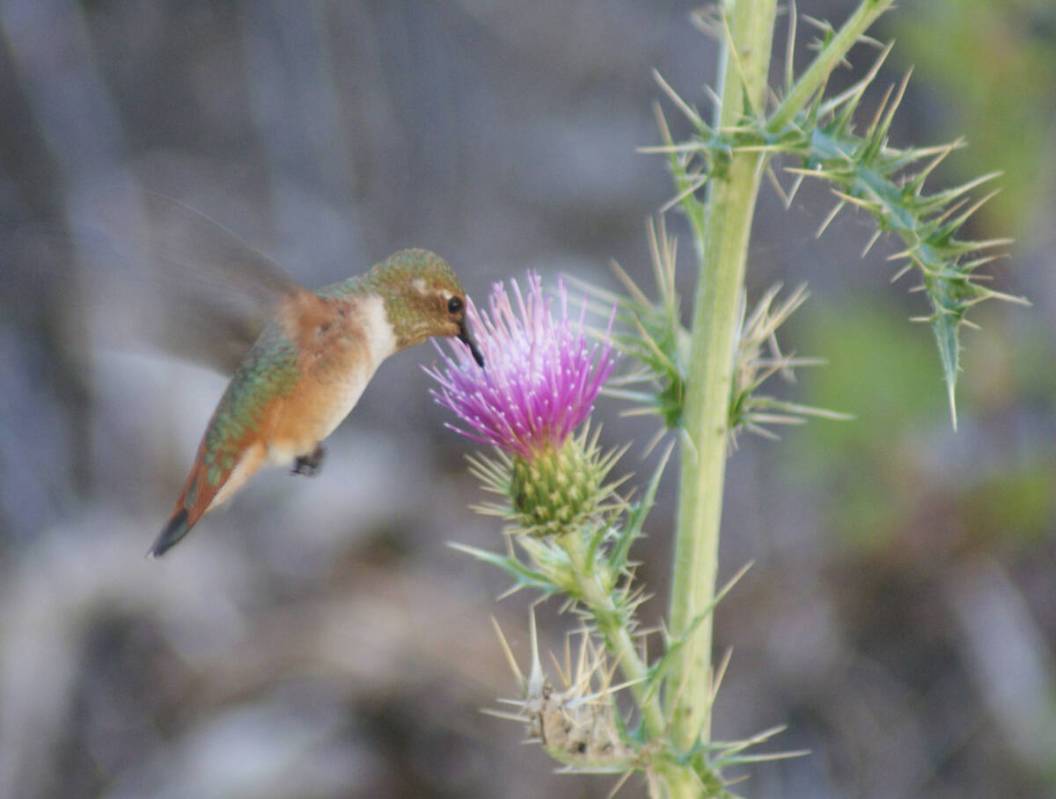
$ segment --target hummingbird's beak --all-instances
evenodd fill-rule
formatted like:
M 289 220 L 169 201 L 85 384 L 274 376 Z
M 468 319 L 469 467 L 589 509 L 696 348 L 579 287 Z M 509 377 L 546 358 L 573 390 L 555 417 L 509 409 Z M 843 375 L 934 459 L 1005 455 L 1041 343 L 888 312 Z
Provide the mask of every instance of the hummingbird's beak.
M 459 331 L 458 338 L 468 346 L 475 361 L 483 369 L 485 365 L 483 356 L 476 343 L 470 335 L 467 320 L 464 316 L 459 323 Z

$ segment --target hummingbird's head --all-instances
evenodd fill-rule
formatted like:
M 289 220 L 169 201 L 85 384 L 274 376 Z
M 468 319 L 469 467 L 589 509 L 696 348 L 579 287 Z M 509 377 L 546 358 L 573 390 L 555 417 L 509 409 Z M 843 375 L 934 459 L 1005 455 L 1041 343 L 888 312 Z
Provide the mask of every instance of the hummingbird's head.
M 464 290 L 450 265 L 437 254 L 422 249 L 410 249 L 397 252 L 373 268 L 367 278 L 369 285 L 383 297 L 388 319 L 393 328 L 398 348 L 402 349 L 422 342 L 432 336 L 458 337 L 469 347 L 478 365 L 484 366 L 483 358 L 468 329 L 466 299 Z

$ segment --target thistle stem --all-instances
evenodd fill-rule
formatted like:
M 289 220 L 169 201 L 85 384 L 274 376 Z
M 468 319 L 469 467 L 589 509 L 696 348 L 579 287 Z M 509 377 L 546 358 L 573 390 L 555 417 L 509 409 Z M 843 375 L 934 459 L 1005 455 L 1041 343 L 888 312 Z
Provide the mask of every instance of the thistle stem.
M 765 156 L 757 152 L 738 152 L 733 155 L 727 173 L 710 182 L 703 235 L 694 230 L 700 267 L 693 322 L 684 423 L 691 445 L 683 447 L 680 494 L 670 612 L 671 636 L 686 639 L 673 664 L 666 694 L 667 714 L 675 744 L 686 750 L 709 739 L 712 696 L 711 664 L 712 628 L 710 616 L 702 618 L 714 597 L 728 430 L 728 415 L 732 378 L 734 341 L 753 216 Z M 745 108 L 764 109 L 777 0 L 726 0 L 723 7 L 728 31 L 720 57 L 721 104 L 716 112 L 719 126 L 732 126 Z M 668 777 L 669 793 L 675 799 L 699 795 L 699 784 L 691 774 Z
M 601 583 L 594 563 L 590 561 L 587 543 L 584 536 L 573 533 L 563 536 L 562 546 L 569 557 L 581 602 L 589 611 L 610 653 L 617 661 L 624 679 L 632 683 L 630 689 L 642 714 L 645 730 L 651 739 L 663 733 L 665 726 L 662 708 L 656 692 L 649 693 L 646 681 L 648 670 L 641 658 L 621 613 L 610 593 Z
M 667 714 L 674 743 L 687 750 L 709 739 L 713 691 L 711 665 L 712 622 L 708 612 L 715 589 L 726 458 L 735 338 L 751 228 L 760 180 L 768 156 L 764 152 L 734 152 L 727 171 L 711 180 L 705 212 L 689 214 L 701 268 L 695 302 L 684 423 L 690 444 L 683 448 L 681 480 L 670 611 L 671 635 L 685 641 L 673 666 L 666 693 Z M 716 110 L 715 127 L 734 126 L 745 112 L 761 117 L 767 96 L 767 80 L 776 13 L 776 0 L 725 0 L 722 7 L 724 36 L 719 69 L 720 103 Z M 821 51 L 768 120 L 771 130 L 787 125 L 823 86 L 834 68 L 874 20 L 892 5 L 892 0 L 865 0 Z M 700 785 L 693 774 L 677 772 L 666 775 L 671 799 L 700 795 Z

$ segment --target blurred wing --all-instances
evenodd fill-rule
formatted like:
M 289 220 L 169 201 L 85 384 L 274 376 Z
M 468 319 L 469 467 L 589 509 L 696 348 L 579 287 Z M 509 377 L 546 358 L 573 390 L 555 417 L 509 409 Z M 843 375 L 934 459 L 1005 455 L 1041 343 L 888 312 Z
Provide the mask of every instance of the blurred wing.
M 144 203 L 147 218 L 149 270 L 155 293 L 151 318 L 142 325 L 154 345 L 180 357 L 232 373 L 284 298 L 302 290 L 273 259 L 258 251 L 226 227 L 181 202 L 156 194 L 148 194 Z
M 259 304 L 271 306 L 289 293 L 298 291 L 301 287 L 290 278 L 277 262 L 253 247 L 231 230 L 212 218 L 176 199 L 152 192 L 143 195 L 151 248 L 160 260 L 179 277 L 191 279 L 210 289 L 234 292 Z
M 140 350 L 147 346 L 231 374 L 284 298 L 302 289 L 278 265 L 219 223 L 177 200 L 147 192 L 134 203 L 94 204 L 90 218 L 75 223 L 76 231 L 52 251 L 77 265 L 42 271 L 57 276 L 63 303 L 83 314 L 94 340 L 109 348 Z M 38 277 L 41 273 L 39 262 L 33 263 Z

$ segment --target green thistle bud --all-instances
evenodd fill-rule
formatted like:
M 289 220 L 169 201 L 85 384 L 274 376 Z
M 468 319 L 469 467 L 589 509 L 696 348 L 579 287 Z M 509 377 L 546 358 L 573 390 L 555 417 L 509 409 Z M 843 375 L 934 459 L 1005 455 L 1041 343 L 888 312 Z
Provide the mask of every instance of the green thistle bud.
M 548 447 L 533 453 L 530 459 L 520 455 L 513 457 L 509 486 L 509 495 L 516 524 L 526 533 L 537 536 L 557 535 L 580 527 L 598 511 L 608 493 L 602 486 L 606 472 L 605 461 L 596 447 L 591 447 L 582 436 L 569 437 L 560 447 Z
M 500 517 L 511 527 L 510 531 L 537 537 L 555 536 L 582 529 L 594 520 L 619 506 L 622 501 L 615 492 L 626 478 L 605 482 L 609 472 L 627 448 L 604 453 L 598 444 L 598 435 L 586 428 L 577 435 L 569 437 L 559 445 L 539 448 L 529 455 L 509 455 L 497 449 L 493 457 L 478 454 L 470 456 L 471 472 L 481 480 L 487 492 L 502 497 L 502 501 L 496 501 L 474 506 L 479 512 Z

